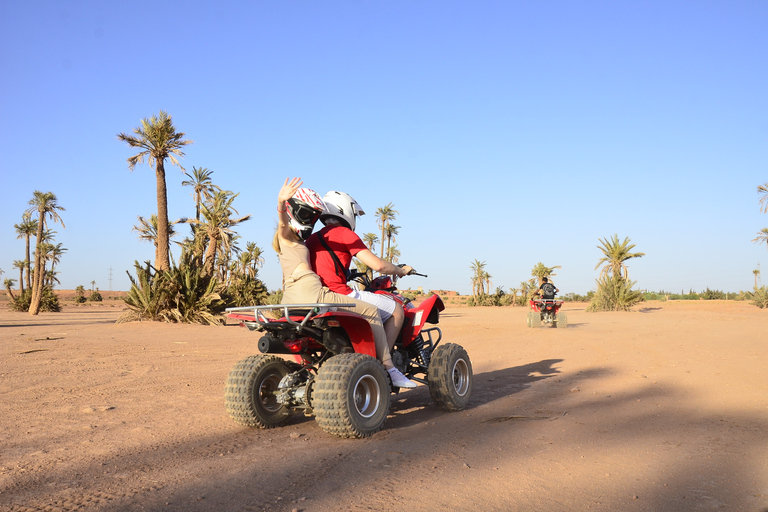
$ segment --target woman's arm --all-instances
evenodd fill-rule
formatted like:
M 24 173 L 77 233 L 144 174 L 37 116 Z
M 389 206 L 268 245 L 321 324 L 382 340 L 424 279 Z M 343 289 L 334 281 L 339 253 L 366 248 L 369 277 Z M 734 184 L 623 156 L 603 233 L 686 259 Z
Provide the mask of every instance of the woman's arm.
M 277 209 L 279 216 L 279 222 L 278 233 L 282 241 L 294 243 L 296 238 L 291 235 L 290 218 L 287 213 L 287 206 L 286 202 L 293 197 L 293 196 L 303 183 L 300 178 L 294 178 L 290 179 L 286 178 L 285 182 L 278 193 L 278 200 Z

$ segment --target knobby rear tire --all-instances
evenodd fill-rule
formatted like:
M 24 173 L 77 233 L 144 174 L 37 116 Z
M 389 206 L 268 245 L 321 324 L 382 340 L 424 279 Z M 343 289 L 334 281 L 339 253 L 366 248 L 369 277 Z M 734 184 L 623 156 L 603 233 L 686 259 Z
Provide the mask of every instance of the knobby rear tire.
M 225 407 L 230 418 L 238 424 L 249 427 L 266 429 L 283 426 L 289 421 L 290 414 L 287 408 L 278 403 L 275 395 L 280 381 L 290 370 L 285 360 L 275 356 L 261 355 L 252 355 L 238 362 L 228 374 L 225 389 Z
M 438 346 L 432 354 L 427 377 L 430 394 L 435 404 L 445 411 L 456 411 L 463 410 L 468 404 L 472 389 L 473 381 L 472 365 L 467 353 L 460 345 L 449 343 Z
M 348 353 L 336 355 L 324 363 L 319 369 L 315 381 L 312 403 L 318 425 L 327 433 L 341 438 L 361 438 L 368 437 L 382 429 L 389 412 L 390 402 L 390 388 L 388 376 L 383 366 L 377 359 L 365 354 Z

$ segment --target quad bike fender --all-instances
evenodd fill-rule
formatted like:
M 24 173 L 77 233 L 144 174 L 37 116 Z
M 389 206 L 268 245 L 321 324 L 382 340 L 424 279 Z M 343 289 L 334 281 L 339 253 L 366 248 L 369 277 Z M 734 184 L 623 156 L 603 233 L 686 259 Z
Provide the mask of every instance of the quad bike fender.
M 543 299 L 530 299 L 530 305 L 533 311 L 538 312 L 542 312 L 547 310 L 557 313 L 563 304 L 563 300 Z
M 416 307 L 404 310 L 405 314 L 405 321 L 401 333 L 403 345 L 406 347 L 417 337 L 427 322 L 434 324 L 439 323 L 439 312 L 445 309 L 442 299 L 437 295 L 433 295 L 423 301 Z
M 370 355 L 375 358 L 376 356 L 376 350 L 374 338 L 371 326 L 366 319 L 357 314 L 344 311 L 336 311 L 318 315 L 315 320 L 322 319 L 329 327 L 341 327 L 348 335 L 355 352 Z

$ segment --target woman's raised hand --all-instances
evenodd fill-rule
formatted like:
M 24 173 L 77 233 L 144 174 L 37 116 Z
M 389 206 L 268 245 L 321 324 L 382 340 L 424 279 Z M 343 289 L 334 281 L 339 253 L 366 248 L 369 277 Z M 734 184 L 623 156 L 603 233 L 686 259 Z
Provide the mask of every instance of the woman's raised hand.
M 286 178 L 284 185 L 281 188 L 278 195 L 278 207 L 283 206 L 285 202 L 292 198 L 293 196 L 303 183 L 303 182 L 300 178 L 296 177 L 291 179 Z

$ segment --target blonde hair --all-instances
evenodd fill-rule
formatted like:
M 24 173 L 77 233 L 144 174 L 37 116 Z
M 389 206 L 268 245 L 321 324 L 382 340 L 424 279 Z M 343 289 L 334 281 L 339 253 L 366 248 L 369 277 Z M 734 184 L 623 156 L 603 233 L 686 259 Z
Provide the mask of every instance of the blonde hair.
M 279 238 L 279 227 L 275 232 L 272 242 L 272 247 L 275 252 L 279 254 L 281 253 L 281 248 Z

